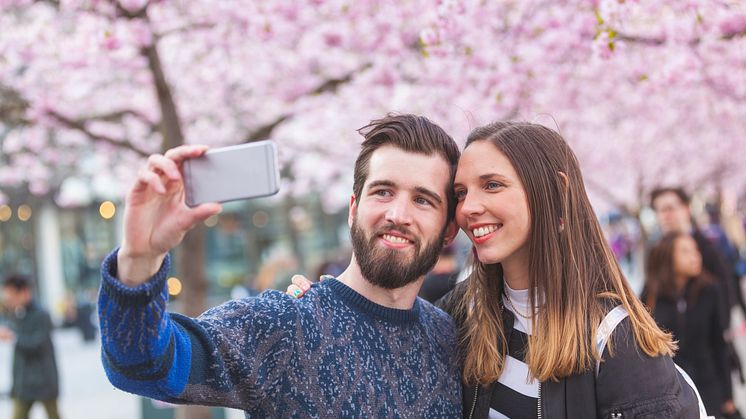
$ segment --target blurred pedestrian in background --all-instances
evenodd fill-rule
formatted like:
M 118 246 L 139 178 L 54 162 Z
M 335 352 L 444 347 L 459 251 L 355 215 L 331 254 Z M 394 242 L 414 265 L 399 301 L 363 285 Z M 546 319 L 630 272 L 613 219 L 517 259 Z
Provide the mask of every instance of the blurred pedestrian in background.
M 727 345 L 724 339 L 725 324 L 720 307 L 720 293 L 714 284 L 712 277 L 702 270 L 702 257 L 693 238 L 688 233 L 672 232 L 665 235 L 651 250 L 646 269 L 646 282 L 642 297 L 659 326 L 672 333 L 680 347 L 673 360 L 688 373 L 698 388 L 708 413 L 718 417 L 741 418 L 732 400 L 731 378 L 727 358 Z
M 727 268 L 730 272 L 730 277 L 733 281 L 734 296 L 735 301 L 746 319 L 746 305 L 740 284 L 741 271 L 739 271 L 741 260 L 738 248 L 731 241 L 726 232 L 721 220 L 719 208 L 716 205 L 708 204 L 705 207 L 706 223 L 703 224 L 702 233 L 712 243 L 722 256 Z
M 9 313 L 11 328 L 0 326 L 0 341 L 14 342 L 11 397 L 13 401 L 13 419 L 27 419 L 34 402 L 42 402 L 49 419 L 59 419 L 57 404 L 58 392 L 58 376 L 54 350 L 51 338 L 52 324 L 49 314 L 34 301 L 29 277 L 19 275 L 10 275 L 3 281 L 3 301 Z
M 734 287 L 733 273 L 728 267 L 724 257 L 717 248 L 697 227 L 692 218 L 689 195 L 681 187 L 656 188 L 651 194 L 651 206 L 655 211 L 662 234 L 677 232 L 690 234 L 695 241 L 702 258 L 703 269 L 713 276 L 713 285 L 721 295 L 719 306 L 726 330 L 726 341 L 728 345 L 728 358 L 730 369 L 738 373 L 742 383 L 744 379 L 740 360 L 732 343 L 732 335 L 729 331 L 731 322 L 731 309 L 737 301 L 736 293 L 741 291 Z

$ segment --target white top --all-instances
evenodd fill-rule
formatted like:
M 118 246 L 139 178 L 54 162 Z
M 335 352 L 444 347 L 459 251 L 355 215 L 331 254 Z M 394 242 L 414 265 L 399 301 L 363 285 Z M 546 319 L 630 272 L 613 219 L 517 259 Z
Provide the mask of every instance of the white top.
M 504 283 L 505 295 L 502 296 L 504 306 L 514 314 L 516 319 L 514 326 L 515 329 L 519 330 L 528 335 L 531 335 L 533 330 L 531 318 L 532 312 L 535 313 L 537 309 L 529 307 L 529 289 L 519 290 L 511 289 L 506 280 Z

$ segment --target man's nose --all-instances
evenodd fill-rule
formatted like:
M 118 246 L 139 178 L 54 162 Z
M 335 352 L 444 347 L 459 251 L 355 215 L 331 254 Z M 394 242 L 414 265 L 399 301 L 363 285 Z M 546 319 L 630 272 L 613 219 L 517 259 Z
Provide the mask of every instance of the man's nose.
M 390 202 L 390 206 L 386 212 L 386 219 L 387 221 L 396 225 L 409 225 L 413 222 L 412 205 L 408 200 L 401 198 Z

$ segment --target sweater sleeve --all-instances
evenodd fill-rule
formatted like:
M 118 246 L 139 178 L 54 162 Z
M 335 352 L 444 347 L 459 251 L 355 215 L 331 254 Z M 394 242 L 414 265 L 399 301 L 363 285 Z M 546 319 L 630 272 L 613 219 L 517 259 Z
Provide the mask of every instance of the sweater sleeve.
M 102 282 L 99 294 L 99 314 L 102 343 L 102 361 L 109 380 L 120 389 L 147 397 L 170 402 L 225 406 L 249 411 L 264 399 L 277 394 L 295 346 L 295 334 L 298 316 L 290 297 L 278 292 L 264 294 L 256 298 L 232 301 L 211 309 L 195 319 L 165 311 L 168 298 L 166 283 L 170 262 L 168 256 L 159 271 L 148 281 L 135 288 L 127 287 L 116 278 L 116 250 L 104 260 L 102 267 Z

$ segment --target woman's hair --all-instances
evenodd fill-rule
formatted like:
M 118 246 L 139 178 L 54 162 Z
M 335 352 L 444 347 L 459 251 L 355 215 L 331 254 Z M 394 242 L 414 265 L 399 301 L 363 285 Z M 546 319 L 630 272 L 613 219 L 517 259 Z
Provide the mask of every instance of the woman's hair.
M 533 307 L 542 301 L 541 307 L 533 317 L 534 331 L 529 338 L 525 360 L 533 376 L 541 381 L 554 380 L 593 369 L 600 357 L 595 348 L 595 333 L 602 319 L 613 306 L 620 304 L 628 311 L 635 339 L 644 352 L 651 356 L 672 354 L 675 347 L 670 335 L 660 330 L 627 283 L 607 242 L 586 193 L 578 161 L 570 148 L 559 134 L 541 125 L 519 122 L 497 122 L 472 130 L 465 147 L 477 141 L 488 141 L 510 160 L 524 187 L 530 212 L 531 226 L 528 240 L 529 256 L 529 297 Z M 475 259 L 473 272 L 466 285 L 466 293 L 460 304 L 459 313 L 465 320 L 461 335 L 465 352 L 464 378 L 466 382 L 486 384 L 496 381 L 504 368 L 508 345 L 503 332 L 502 310 L 503 276 L 500 264 L 486 265 Z
M 676 283 L 676 275 L 674 271 L 674 256 L 676 241 L 681 238 L 692 236 L 683 232 L 671 232 L 662 237 L 650 251 L 646 265 L 646 280 L 643 292 L 645 303 L 652 313 L 659 298 L 664 298 L 675 301 L 678 297 Z M 711 280 L 703 273 L 691 279 L 693 283 L 688 294 L 688 304 L 693 305 L 697 300 L 701 291 Z

